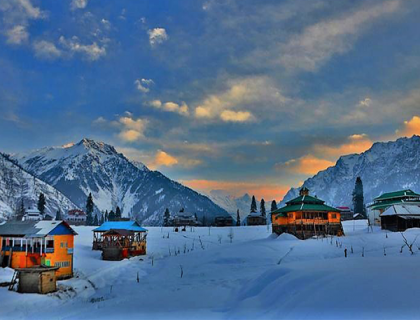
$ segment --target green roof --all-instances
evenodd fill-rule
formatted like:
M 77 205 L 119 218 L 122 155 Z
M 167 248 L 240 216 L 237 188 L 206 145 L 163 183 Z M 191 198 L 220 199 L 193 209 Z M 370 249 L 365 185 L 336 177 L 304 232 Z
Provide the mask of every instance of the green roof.
M 315 197 L 314 197 L 307 195 L 303 195 L 286 202 L 287 205 L 302 204 L 302 203 L 309 204 L 324 204 L 324 201 L 321 200 Z
M 404 190 L 396 191 L 394 192 L 384 193 L 378 197 L 373 200 L 378 201 L 396 198 L 403 198 L 409 196 L 411 196 L 420 197 L 420 194 L 418 194 L 409 189 Z
M 278 215 L 285 216 L 285 214 L 289 212 L 302 211 L 310 211 L 333 212 L 340 212 L 338 209 L 325 205 L 323 201 L 317 198 L 307 195 L 303 195 L 305 196 L 300 196 L 291 200 L 286 202 L 286 206 L 272 212 L 273 213 Z

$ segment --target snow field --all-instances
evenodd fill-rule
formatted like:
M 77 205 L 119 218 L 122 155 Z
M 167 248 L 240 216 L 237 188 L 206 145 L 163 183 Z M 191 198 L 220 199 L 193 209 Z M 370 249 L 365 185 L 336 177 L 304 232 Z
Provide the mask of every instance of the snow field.
M 29 294 L 21 295 L 0 287 L 0 319 L 105 319 L 112 318 L 135 319 L 297 319 L 403 319 L 416 318 L 420 309 L 418 302 L 420 252 L 416 244 L 420 245 L 420 240 L 413 245 L 414 255 L 410 253 L 406 246 L 400 254 L 401 247 L 404 243 L 400 233 L 387 233 L 376 228 L 368 234 L 365 221 L 343 222 L 346 237 L 300 241 L 290 235 L 273 236 L 267 227 L 196 228 L 177 233 L 170 228 L 149 228 L 147 255 L 118 262 L 100 261 L 100 252 L 91 250 L 92 234 L 90 227 L 75 227 L 79 234 L 76 238 L 75 261 L 76 278 L 59 282 L 60 291 L 46 296 Z M 0 281 L 10 281 L 12 274 L 11 269 L 0 269 Z M 419 233 L 420 229 L 413 229 L 404 233 L 410 244 Z M 233 236 L 232 243 L 228 237 L 232 232 Z M 40 305 L 48 306 L 40 311 Z M 343 256 L 347 248 L 347 259 Z

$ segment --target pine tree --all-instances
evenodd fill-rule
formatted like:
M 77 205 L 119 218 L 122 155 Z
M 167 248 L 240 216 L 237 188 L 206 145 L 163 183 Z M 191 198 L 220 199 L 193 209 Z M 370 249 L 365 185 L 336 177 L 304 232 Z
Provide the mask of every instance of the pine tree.
M 170 213 L 168 208 L 166 208 L 164 213 L 163 226 L 167 227 L 168 226 L 169 226 Z
M 93 215 L 94 206 L 93 199 L 91 193 L 89 193 L 89 195 L 87 199 L 86 206 L 86 216 L 87 214 L 86 220 L 86 224 L 89 226 L 93 224 Z
M 112 210 L 109 212 L 108 221 L 115 221 L 116 217 L 116 216 L 113 210 Z
M 206 226 L 207 224 L 207 220 L 205 215 L 203 215 L 202 222 L 203 226 Z
M 277 204 L 275 200 L 273 200 L 271 204 L 271 212 L 272 212 L 278 209 Z
M 98 219 L 98 215 L 95 215 L 94 218 L 93 224 L 94 226 L 98 226 L 99 224 Z
M 120 221 L 122 216 L 121 213 L 121 211 L 118 205 L 116 208 L 115 217 L 115 221 Z
M 109 218 L 109 215 L 107 209 L 105 212 L 104 218 L 104 222 L 107 222 Z
M 359 213 L 366 217 L 365 207 L 364 204 L 363 185 L 362 181 L 360 177 L 357 177 L 355 184 L 355 187 L 353 191 L 353 205 L 354 213 Z
M 250 211 L 252 213 L 256 213 L 257 211 L 257 206 L 255 196 L 252 196 L 252 199 Z
M 260 210 L 261 216 L 265 218 L 266 216 L 265 200 L 263 199 L 261 199 L 260 206 Z
M 58 221 L 62 220 L 61 212 L 59 208 L 56 213 L 56 215 L 55 220 Z
M 44 194 L 42 193 L 40 193 L 37 205 L 37 207 L 40 212 L 43 217 L 45 212 L 46 199 Z
M 24 201 L 22 197 L 20 203 L 17 208 L 15 217 L 17 221 L 22 221 L 25 214 L 25 212 Z
M 236 226 L 240 226 L 241 224 L 240 215 L 239 208 L 237 211 L 237 217 Z

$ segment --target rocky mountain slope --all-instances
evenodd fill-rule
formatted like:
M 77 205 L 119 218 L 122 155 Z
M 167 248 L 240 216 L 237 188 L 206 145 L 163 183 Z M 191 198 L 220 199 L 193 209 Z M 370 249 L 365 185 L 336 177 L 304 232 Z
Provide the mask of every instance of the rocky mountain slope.
M 375 143 L 370 149 L 360 154 L 353 154 L 340 157 L 335 166 L 329 168 L 320 172 L 313 177 L 306 180 L 303 185 L 309 189 L 311 193 L 326 201 L 329 205 L 338 206 L 352 206 L 352 193 L 356 179 L 359 175 L 363 181 L 364 191 L 365 203 L 369 203 L 376 197 L 385 192 L 399 190 L 408 188 L 420 193 L 420 136 L 414 136 L 410 138 L 401 138 L 395 141 Z M 282 203 L 289 200 L 298 195 L 298 188 L 292 188 L 286 195 Z
M 142 163 L 129 161 L 123 154 L 117 152 L 114 147 L 104 143 L 88 139 L 83 139 L 79 143 L 66 145 L 62 147 L 53 147 L 32 151 L 28 153 L 15 155 L 15 158 L 23 168 L 58 189 L 75 203 L 81 207 L 85 206 L 87 196 L 91 191 L 96 208 L 101 211 L 115 209 L 116 206 L 120 206 L 124 217 L 135 217 L 146 225 L 158 225 L 162 223 L 164 209 L 168 207 L 171 213 L 178 212 L 182 207 L 188 212 L 196 213 L 199 219 L 206 215 L 207 222 L 218 215 L 227 215 L 226 211 L 213 203 L 210 199 L 168 178 L 159 172 L 150 170 Z
M 46 197 L 46 213 L 55 216 L 58 209 L 62 211 L 77 208 L 75 204 L 55 188 L 35 177 L 26 171 L 6 155 L 0 153 L 0 219 L 3 219 L 15 213 L 16 209 L 21 203 L 23 198 L 25 208 L 36 208 L 39 195 L 42 192 Z

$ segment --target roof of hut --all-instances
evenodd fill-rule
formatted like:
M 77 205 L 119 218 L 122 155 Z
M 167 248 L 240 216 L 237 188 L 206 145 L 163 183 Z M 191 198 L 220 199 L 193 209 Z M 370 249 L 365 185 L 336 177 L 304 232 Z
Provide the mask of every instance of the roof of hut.
M 139 225 L 136 221 L 108 221 L 110 222 L 105 222 L 99 227 L 94 229 L 93 231 L 96 232 L 104 232 L 108 231 L 112 229 L 117 230 L 126 230 L 138 232 L 146 232 L 147 230 Z

